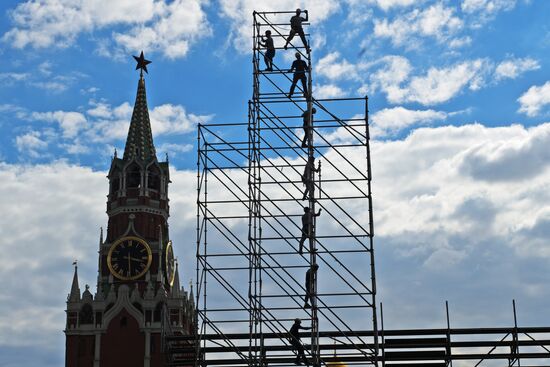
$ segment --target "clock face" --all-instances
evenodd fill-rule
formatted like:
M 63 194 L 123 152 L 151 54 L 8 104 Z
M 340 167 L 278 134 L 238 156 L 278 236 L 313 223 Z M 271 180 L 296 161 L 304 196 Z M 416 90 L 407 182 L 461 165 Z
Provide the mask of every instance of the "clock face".
M 109 269 L 114 276 L 122 280 L 134 280 L 140 278 L 146 273 L 150 266 L 152 261 L 152 253 L 150 248 L 146 241 L 137 237 L 130 236 L 118 239 L 111 247 L 109 251 L 107 261 Z
M 169 241 L 166 248 L 165 268 L 167 280 L 170 286 L 172 286 L 175 278 L 175 265 L 173 249 L 172 245 L 172 241 Z

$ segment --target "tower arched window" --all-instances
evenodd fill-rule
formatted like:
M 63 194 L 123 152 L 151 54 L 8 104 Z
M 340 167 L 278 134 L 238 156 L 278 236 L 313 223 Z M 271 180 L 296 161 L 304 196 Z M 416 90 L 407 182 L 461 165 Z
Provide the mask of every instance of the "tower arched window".
M 160 170 L 155 166 L 151 166 L 148 170 L 148 188 L 153 190 L 160 191 L 160 180 L 161 182 Z
M 126 185 L 127 189 L 135 189 L 140 187 L 141 185 L 141 170 L 139 165 L 135 163 L 131 165 L 131 166 L 127 168 L 126 179 Z
M 89 304 L 84 304 L 81 309 L 79 315 L 79 321 L 80 325 L 92 324 L 93 322 L 93 313 L 92 306 Z
M 120 174 L 118 171 L 114 171 L 112 175 L 110 181 L 110 194 L 113 195 L 117 193 L 115 192 L 118 192 L 120 188 Z

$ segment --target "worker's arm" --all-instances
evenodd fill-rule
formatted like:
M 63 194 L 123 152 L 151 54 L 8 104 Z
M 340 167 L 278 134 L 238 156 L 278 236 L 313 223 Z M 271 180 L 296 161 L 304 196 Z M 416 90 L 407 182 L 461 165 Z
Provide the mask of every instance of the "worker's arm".
M 322 209 L 318 209 L 320 210 L 316 213 L 318 214 L 315 214 L 316 218 L 318 216 L 320 216 Z
M 304 12 L 306 16 L 304 20 L 305 21 L 307 22 L 308 20 L 308 10 L 304 10 Z

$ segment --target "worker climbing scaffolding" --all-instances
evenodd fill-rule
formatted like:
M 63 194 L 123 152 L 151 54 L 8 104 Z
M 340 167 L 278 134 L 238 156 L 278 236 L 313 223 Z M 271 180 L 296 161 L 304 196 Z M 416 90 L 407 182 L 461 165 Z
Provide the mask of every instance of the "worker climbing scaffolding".
M 303 122 L 304 138 L 303 136 L 301 147 L 304 148 L 311 146 L 312 139 L 313 125 L 313 115 L 318 111 L 314 108 L 311 108 L 311 110 L 307 110 L 303 112 L 302 116 Z
M 301 180 L 305 187 L 305 190 L 303 194 L 302 200 L 306 200 L 306 198 L 310 197 L 308 198 L 312 199 L 316 196 L 314 194 L 315 190 L 315 180 L 314 173 L 320 173 L 320 166 L 317 168 L 315 168 L 315 159 L 313 156 L 309 156 L 302 175 Z
M 273 59 L 275 55 L 276 51 L 273 38 L 271 36 L 271 31 L 266 29 L 265 33 L 265 37 L 266 38 L 262 37 L 261 38 L 260 46 L 265 47 L 266 51 L 264 56 L 264 60 L 266 67 L 265 71 L 273 71 Z

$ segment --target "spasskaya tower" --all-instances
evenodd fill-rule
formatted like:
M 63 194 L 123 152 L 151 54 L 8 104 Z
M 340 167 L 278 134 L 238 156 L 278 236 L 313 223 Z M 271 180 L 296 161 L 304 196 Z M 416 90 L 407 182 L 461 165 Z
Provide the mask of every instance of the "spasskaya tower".
M 178 270 L 168 226 L 169 208 L 168 189 L 170 181 L 168 160 L 160 163 L 156 156 L 146 98 L 146 91 L 143 73 L 149 63 L 141 52 L 140 57 L 135 57 L 140 74 L 136 98 L 123 156 L 119 158 L 115 153 L 108 175 L 109 189 L 107 200 L 108 223 L 106 236 L 100 235 L 96 292 L 92 295 L 89 287 L 81 294 L 78 279 L 78 272 L 76 264 L 71 289 L 67 299 L 66 346 L 66 366 L 73 367 L 134 367 L 138 366 L 151 367 L 163 366 L 165 362 L 161 346 L 163 335 L 168 332 L 176 334 L 189 334 L 193 329 L 192 323 L 194 310 L 192 290 L 188 293 L 180 285 Z

